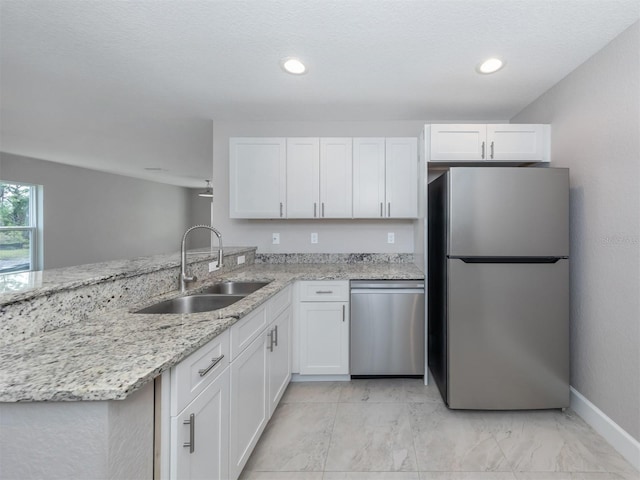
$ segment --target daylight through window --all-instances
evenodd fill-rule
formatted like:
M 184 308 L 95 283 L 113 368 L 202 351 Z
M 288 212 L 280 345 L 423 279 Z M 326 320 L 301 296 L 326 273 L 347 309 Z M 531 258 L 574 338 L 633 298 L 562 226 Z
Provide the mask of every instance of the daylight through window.
M 0 181 L 0 274 L 33 270 L 37 269 L 37 190 L 37 186 L 4 182 Z

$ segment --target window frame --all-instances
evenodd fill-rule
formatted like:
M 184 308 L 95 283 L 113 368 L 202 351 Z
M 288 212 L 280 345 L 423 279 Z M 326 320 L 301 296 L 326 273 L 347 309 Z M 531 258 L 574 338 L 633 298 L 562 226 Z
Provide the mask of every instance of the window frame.
M 0 226 L 0 233 L 15 231 L 30 231 L 29 254 L 29 269 L 6 272 L 0 272 L 0 275 L 36 271 L 41 269 L 41 234 L 40 236 L 41 222 L 40 213 L 41 207 L 39 202 L 40 198 L 40 186 L 33 184 L 24 182 L 5 180 L 0 180 L 0 183 L 29 187 L 29 226 Z

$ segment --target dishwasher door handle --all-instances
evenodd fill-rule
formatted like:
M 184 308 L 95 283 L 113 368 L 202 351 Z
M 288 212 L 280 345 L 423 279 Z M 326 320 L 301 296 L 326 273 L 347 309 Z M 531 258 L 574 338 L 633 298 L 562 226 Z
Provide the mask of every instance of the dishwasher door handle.
M 351 289 L 351 295 L 364 294 L 424 294 L 424 289 L 381 289 L 375 288 L 377 289 Z

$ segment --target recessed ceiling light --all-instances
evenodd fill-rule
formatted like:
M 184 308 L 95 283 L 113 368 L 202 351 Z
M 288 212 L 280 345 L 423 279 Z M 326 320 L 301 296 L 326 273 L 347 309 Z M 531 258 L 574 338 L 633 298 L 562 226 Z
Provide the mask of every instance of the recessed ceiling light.
M 490 74 L 495 72 L 499 70 L 504 66 L 504 62 L 500 59 L 493 57 L 495 58 L 490 58 L 481 63 L 477 68 L 478 73 L 485 74 Z
M 284 70 L 290 74 L 299 75 L 306 73 L 307 69 L 300 59 L 293 57 L 286 57 L 281 60 L 281 65 Z

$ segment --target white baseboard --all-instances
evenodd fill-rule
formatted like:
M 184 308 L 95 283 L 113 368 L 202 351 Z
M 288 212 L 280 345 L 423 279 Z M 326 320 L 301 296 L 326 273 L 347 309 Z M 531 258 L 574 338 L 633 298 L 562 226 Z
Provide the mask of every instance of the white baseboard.
M 570 407 L 574 411 L 587 423 L 606 440 L 628 461 L 637 469 L 640 470 L 640 442 L 634 438 L 624 430 L 596 406 L 580 393 L 572 387 L 570 387 Z

